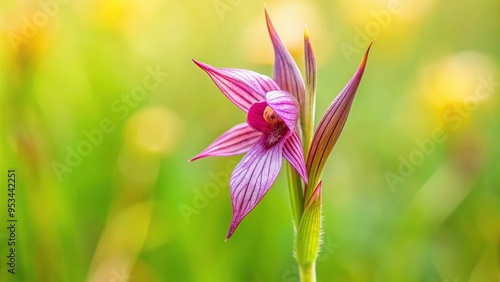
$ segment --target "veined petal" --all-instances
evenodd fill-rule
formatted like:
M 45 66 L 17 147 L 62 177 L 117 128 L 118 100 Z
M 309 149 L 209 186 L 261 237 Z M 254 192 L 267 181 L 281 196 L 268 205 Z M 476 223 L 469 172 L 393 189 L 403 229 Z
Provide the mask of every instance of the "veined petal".
M 204 157 L 211 156 L 228 156 L 235 155 L 249 151 L 254 144 L 261 138 L 262 134 L 249 126 L 245 123 L 239 124 L 233 127 L 224 133 L 199 154 L 188 161 L 193 161 Z
M 293 131 L 291 135 L 285 142 L 283 153 L 283 157 L 292 165 L 302 178 L 307 185 L 308 180 L 305 163 L 302 145 L 299 137 L 297 132 Z
M 244 157 L 234 170 L 231 176 L 230 183 L 230 187 L 233 210 L 233 214 L 229 230 L 227 235 L 226 240 L 230 238 L 242 220 L 262 199 L 274 182 L 280 170 L 282 163 L 283 141 L 271 147 L 266 149 L 262 142 L 258 142 Z
M 297 100 L 300 106 L 301 111 L 304 104 L 305 96 L 305 92 L 304 83 L 298 67 L 276 32 L 267 11 L 265 9 L 266 20 L 268 29 L 273 46 L 275 54 L 274 75 L 274 79 L 280 88 L 292 94 Z
M 313 138 L 306 165 L 309 176 L 309 184 L 314 187 L 316 185 L 323 168 L 343 128 L 347 118 L 356 92 L 364 72 L 371 44 L 365 54 L 363 59 L 356 72 L 348 83 L 328 108 L 320 122 Z M 311 195 L 312 191 L 305 191 L 306 199 Z
M 266 102 L 280 118 L 282 118 L 285 123 L 289 129 L 294 130 L 296 127 L 299 115 L 298 103 L 296 99 L 289 93 L 285 91 L 271 91 L 266 93 Z
M 279 88 L 277 84 L 270 78 L 252 71 L 239 69 L 223 68 L 216 68 L 207 64 L 194 60 L 195 65 L 196 64 L 208 74 L 225 96 L 237 106 L 246 112 L 253 103 L 264 100 L 265 93 L 269 91 L 278 90 Z
M 265 102 L 260 102 L 258 103 L 254 103 L 250 108 L 247 114 L 247 122 L 249 126 L 256 130 L 264 133 L 268 133 L 269 131 L 269 125 L 265 120 L 263 116 L 266 106 L 267 108 L 267 103 Z

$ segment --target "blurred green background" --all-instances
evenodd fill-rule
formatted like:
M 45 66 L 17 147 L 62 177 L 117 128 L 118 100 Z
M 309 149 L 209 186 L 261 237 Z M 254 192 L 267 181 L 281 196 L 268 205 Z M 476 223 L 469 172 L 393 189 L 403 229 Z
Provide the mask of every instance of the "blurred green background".
M 227 129 L 246 118 L 220 92 L 206 75 L 191 62 L 192 57 L 215 66 L 249 69 L 272 76 L 273 50 L 265 27 L 264 8 L 265 3 L 278 32 L 303 71 L 303 29 L 306 24 L 318 59 L 317 121 L 354 72 L 371 38 L 377 37 L 346 127 L 323 173 L 324 243 L 317 267 L 318 281 L 500 281 L 500 116 L 499 112 L 500 8 L 499 0 L 349 1 L 247 1 L 243 0 L 197 1 L 124 0 L 96 1 L 60 0 L 4 1 L 0 5 L 0 74 L 1 172 L 5 179 L 0 194 L 0 281 L 299 281 L 293 254 L 293 231 L 286 179 L 284 171 L 259 206 L 244 220 L 233 237 L 224 243 L 231 215 L 228 177 L 241 156 L 186 162 Z M 16 206 L 16 275 L 8 274 L 7 169 L 17 170 Z

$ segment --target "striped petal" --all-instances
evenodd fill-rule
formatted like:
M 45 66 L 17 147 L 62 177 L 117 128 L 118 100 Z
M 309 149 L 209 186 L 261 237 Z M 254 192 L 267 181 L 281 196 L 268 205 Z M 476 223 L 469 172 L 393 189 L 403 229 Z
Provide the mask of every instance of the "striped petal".
M 280 89 L 278 85 L 270 78 L 252 71 L 239 69 L 223 68 L 216 68 L 198 61 L 193 60 L 195 64 L 196 64 L 207 73 L 227 98 L 244 111 L 247 112 L 252 104 L 259 101 L 263 101 L 266 92 Z
M 235 126 L 227 131 L 218 138 L 199 154 L 188 161 L 193 161 L 204 157 L 213 156 L 230 156 L 235 155 L 249 151 L 254 144 L 261 138 L 262 134 L 248 126 L 246 123 L 244 123 Z
M 283 157 L 292 165 L 302 178 L 307 185 L 308 180 L 305 163 L 302 145 L 298 134 L 294 131 L 291 135 L 285 142 L 283 153 Z
M 275 55 L 274 72 L 274 79 L 280 88 L 292 94 L 297 100 L 300 106 L 300 110 L 302 113 L 305 100 L 305 89 L 303 80 L 299 70 L 295 62 L 276 32 L 266 9 L 265 11 L 266 20 L 268 29 L 273 46 Z
M 230 183 L 230 187 L 233 210 L 233 214 L 229 230 L 226 239 L 230 238 L 242 220 L 249 212 L 255 208 L 267 192 L 274 182 L 280 170 L 282 163 L 283 141 L 266 149 L 261 140 L 248 152 L 234 170 L 231 176 Z
M 289 129 L 294 130 L 296 126 L 299 116 L 298 104 L 296 99 L 286 91 L 271 91 L 266 93 L 266 101 L 267 103 L 279 117 L 281 117 Z
M 354 75 L 345 87 L 328 108 L 325 114 L 321 120 L 315 133 L 312 142 L 307 161 L 306 166 L 309 173 L 309 182 L 310 186 L 315 187 L 325 164 L 335 144 L 339 137 L 347 118 L 356 92 L 364 72 L 371 44 L 370 44 L 359 67 Z M 306 196 L 310 196 L 313 191 L 306 191 Z

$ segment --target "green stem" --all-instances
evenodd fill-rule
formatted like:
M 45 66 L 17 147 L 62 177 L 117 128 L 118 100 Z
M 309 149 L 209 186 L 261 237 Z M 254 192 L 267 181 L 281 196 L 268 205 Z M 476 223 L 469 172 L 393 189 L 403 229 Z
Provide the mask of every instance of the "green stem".
M 290 198 L 294 223 L 294 229 L 297 230 L 298 228 L 303 211 L 303 195 L 302 182 L 300 177 L 293 167 L 289 163 L 287 166 L 288 181 L 290 194 Z
M 315 267 L 315 263 L 313 263 L 313 264 L 307 267 L 303 267 L 299 266 L 300 277 L 300 281 L 303 282 L 316 282 L 316 276 Z

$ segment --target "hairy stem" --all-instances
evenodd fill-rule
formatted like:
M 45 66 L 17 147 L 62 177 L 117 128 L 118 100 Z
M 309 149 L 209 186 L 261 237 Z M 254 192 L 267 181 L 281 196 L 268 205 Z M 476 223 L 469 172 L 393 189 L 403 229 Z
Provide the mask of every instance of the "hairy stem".
M 313 263 L 313 264 L 307 267 L 303 267 L 299 266 L 300 277 L 300 281 L 303 282 L 316 282 L 316 278 L 315 263 Z

